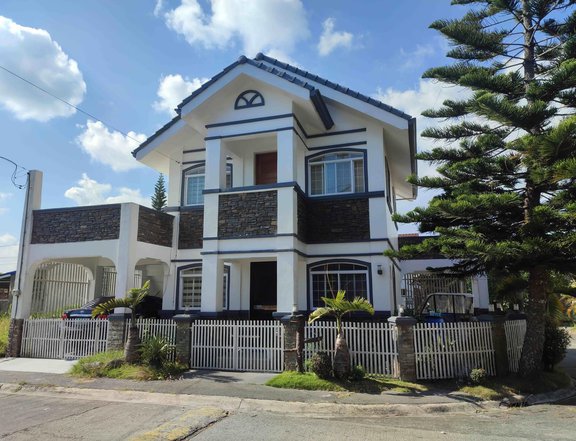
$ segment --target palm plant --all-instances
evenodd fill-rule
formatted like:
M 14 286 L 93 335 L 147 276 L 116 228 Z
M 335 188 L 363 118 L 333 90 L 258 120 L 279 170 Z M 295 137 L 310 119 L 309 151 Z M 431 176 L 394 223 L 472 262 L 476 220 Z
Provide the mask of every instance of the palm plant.
M 326 306 L 317 309 L 310 314 L 308 322 L 310 324 L 319 319 L 326 316 L 331 316 L 335 318 L 337 334 L 333 367 L 335 378 L 344 379 L 349 377 L 351 370 L 351 361 L 350 352 L 342 330 L 342 320 L 345 315 L 355 312 L 366 312 L 372 315 L 374 314 L 374 307 L 365 299 L 360 297 L 356 297 L 352 300 L 345 299 L 345 290 L 339 290 L 334 297 L 320 297 Z
M 129 290 L 127 296 L 123 298 L 114 298 L 97 306 L 92 312 L 92 316 L 96 317 L 103 314 L 108 314 L 116 308 L 128 308 L 131 312 L 131 321 L 124 350 L 124 358 L 127 363 L 134 363 L 140 361 L 140 356 L 139 347 L 141 343 L 137 322 L 136 310 L 139 304 L 141 304 L 149 292 L 150 282 L 147 280 L 141 288 L 133 288 Z

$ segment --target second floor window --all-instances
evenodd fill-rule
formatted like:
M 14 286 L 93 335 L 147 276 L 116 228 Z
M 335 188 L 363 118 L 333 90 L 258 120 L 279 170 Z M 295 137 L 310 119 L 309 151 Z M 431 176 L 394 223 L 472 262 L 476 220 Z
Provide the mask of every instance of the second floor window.
M 205 187 L 205 165 L 199 165 L 187 170 L 184 174 L 184 205 L 191 206 L 200 206 L 204 204 L 204 200 L 203 191 Z M 227 163 L 226 170 L 226 179 L 225 188 L 231 188 L 232 184 L 232 165 Z
M 331 195 L 365 192 L 364 155 L 362 152 L 336 152 L 334 153 L 328 153 L 309 160 L 309 171 L 310 193 L 312 196 L 325 195 Z

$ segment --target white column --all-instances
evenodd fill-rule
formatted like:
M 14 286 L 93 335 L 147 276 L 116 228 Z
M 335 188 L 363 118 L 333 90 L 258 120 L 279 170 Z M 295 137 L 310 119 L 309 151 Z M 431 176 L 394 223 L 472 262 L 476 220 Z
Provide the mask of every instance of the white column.
M 225 185 L 226 163 L 226 154 L 220 139 L 206 141 L 205 187 L 208 190 L 222 189 Z M 204 237 L 218 237 L 218 209 L 219 197 L 217 193 L 204 194 L 204 218 L 203 233 Z
M 289 314 L 292 312 L 294 305 L 298 306 L 298 299 L 297 295 L 298 285 L 298 256 L 296 253 L 284 252 L 282 253 L 278 253 L 277 260 L 277 312 Z
M 242 264 L 238 261 L 233 261 L 229 262 L 229 266 L 230 264 L 229 282 L 230 289 L 229 294 L 229 300 L 228 309 L 230 310 L 237 311 L 241 310 L 241 298 L 242 276 Z
M 224 188 L 226 175 L 226 154 L 225 149 L 220 139 L 206 140 L 206 152 L 205 175 L 205 189 L 219 189 Z
M 277 133 L 277 182 L 287 182 L 296 181 L 297 165 L 296 161 L 297 145 L 297 139 L 293 131 L 281 131 Z
M 202 268 L 202 281 L 201 304 L 201 312 L 206 313 L 216 313 L 222 311 L 223 276 L 223 261 L 216 255 L 208 255 L 203 257 Z
M 282 131 L 277 133 L 277 180 L 279 183 L 288 182 L 295 182 L 297 173 L 297 139 L 293 131 Z M 297 233 L 297 197 L 293 188 L 288 187 L 277 189 L 277 234 L 293 234 Z
M 128 290 L 134 288 L 134 277 L 135 267 L 137 260 L 136 249 L 138 222 L 139 206 L 132 203 L 125 203 L 121 205 L 121 211 L 120 230 L 117 250 L 116 253 L 116 277 L 115 296 L 119 298 L 124 298 Z
M 42 179 L 43 175 L 41 171 L 35 170 L 31 170 L 28 174 L 28 178 L 26 196 L 23 214 L 15 279 L 13 291 L 14 297 L 11 314 L 12 318 L 27 319 L 30 313 L 32 301 L 32 291 L 34 274 L 36 266 L 29 268 L 31 262 L 29 258 L 33 220 L 33 211 L 41 208 Z
M 169 167 L 168 185 L 167 200 L 167 206 L 172 207 L 181 205 L 182 179 L 182 168 L 181 164 L 170 158 Z

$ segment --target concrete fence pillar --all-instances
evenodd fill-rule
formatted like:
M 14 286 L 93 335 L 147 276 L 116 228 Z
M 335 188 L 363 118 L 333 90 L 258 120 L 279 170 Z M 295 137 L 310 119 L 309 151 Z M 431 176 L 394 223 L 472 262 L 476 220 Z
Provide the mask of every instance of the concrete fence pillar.
M 108 318 L 107 350 L 123 350 L 125 342 L 126 334 L 125 336 L 126 322 L 126 318 L 125 314 L 111 314 Z
M 286 315 L 280 319 L 281 322 L 284 328 L 284 371 L 294 371 L 303 372 L 304 368 L 303 364 L 304 342 L 304 332 L 305 320 L 303 315 Z
M 191 363 L 191 327 L 195 317 L 188 314 L 182 314 L 173 316 L 173 319 L 176 323 L 176 341 L 175 345 L 176 361 L 186 366 L 190 367 Z
M 10 322 L 9 331 L 8 348 L 7 346 L 6 357 L 19 357 L 21 350 L 24 319 L 17 319 L 13 318 Z
M 389 318 L 387 322 L 396 327 L 397 335 L 397 348 L 398 354 L 396 360 L 395 371 L 400 379 L 404 381 L 417 381 L 416 370 L 416 360 L 414 336 L 414 331 L 413 329 L 418 321 L 412 317 L 401 317 L 395 316 Z
M 506 317 L 502 316 L 494 316 L 492 319 L 492 334 L 495 353 L 495 358 L 496 376 L 506 376 L 509 372 L 509 364 L 507 346 L 507 341 L 505 329 L 505 325 Z

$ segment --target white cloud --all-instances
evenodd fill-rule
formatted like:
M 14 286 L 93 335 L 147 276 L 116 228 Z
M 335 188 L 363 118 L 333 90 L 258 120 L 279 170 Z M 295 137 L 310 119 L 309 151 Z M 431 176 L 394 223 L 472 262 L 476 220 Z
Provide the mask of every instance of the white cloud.
M 210 0 L 210 10 L 205 10 L 197 0 L 181 0 L 181 4 L 177 7 L 164 13 L 163 16 L 167 26 L 174 31 L 183 36 L 190 45 L 200 45 L 208 49 L 222 49 L 232 46 L 239 41 L 245 54 L 250 57 L 261 51 L 280 50 L 290 53 L 297 42 L 308 37 L 309 33 L 306 15 L 302 2 L 298 0 Z M 163 4 L 156 3 L 156 10 L 160 10 Z
M 333 18 L 327 18 L 323 24 L 323 30 L 317 47 L 318 51 L 321 56 L 327 56 L 339 47 L 350 49 L 352 46 L 354 38 L 353 34 L 349 32 L 339 31 L 334 31 L 335 21 Z
M 136 133 L 131 131 L 127 133 L 128 136 L 116 131 L 110 131 L 102 123 L 88 120 L 83 132 L 76 138 L 76 142 L 95 161 L 109 166 L 115 171 L 125 171 L 137 168 L 142 166 L 131 156 L 131 151 L 147 139 L 146 135 Z
M 68 56 L 46 30 L 21 26 L 8 18 L 0 16 L 0 57 L 3 66 L 31 82 L 74 105 L 81 104 L 86 90 L 86 85 L 76 62 Z M 34 120 L 45 122 L 56 117 L 66 117 L 74 114 L 76 110 L 2 70 L 0 74 L 0 102 L 2 106 L 14 114 L 16 118 L 23 120 Z
M 405 69 L 411 69 L 421 67 L 424 63 L 426 59 L 435 55 L 436 51 L 433 45 L 429 44 L 423 45 L 418 44 L 413 51 L 407 51 L 401 48 L 400 51 L 401 56 L 404 61 L 402 62 L 401 67 Z
M 174 110 L 181 101 L 187 97 L 204 83 L 210 79 L 206 78 L 194 78 L 190 81 L 187 77 L 183 77 L 179 74 L 174 75 L 167 75 L 161 78 L 157 92 L 158 99 L 153 105 L 157 111 L 166 112 L 172 115 L 175 114 Z
M 11 198 L 13 195 L 12 193 L 0 192 L 0 202 L 5 201 Z M 0 216 L 6 214 L 8 211 L 9 213 L 9 208 L 5 207 L 0 207 Z M 2 237 L 1 235 L 0 238 Z
M 142 196 L 140 190 L 123 187 L 118 188 L 115 192 L 117 194 L 110 194 L 113 190 L 112 185 L 100 183 L 92 179 L 84 172 L 81 179 L 77 182 L 78 186 L 72 187 L 65 191 L 64 196 L 74 201 L 79 206 L 91 205 L 108 204 L 127 202 L 132 202 L 146 206 L 150 206 L 150 198 Z
M 16 270 L 18 250 L 18 239 L 10 234 L 6 233 L 4 234 L 0 234 L 0 273 Z

